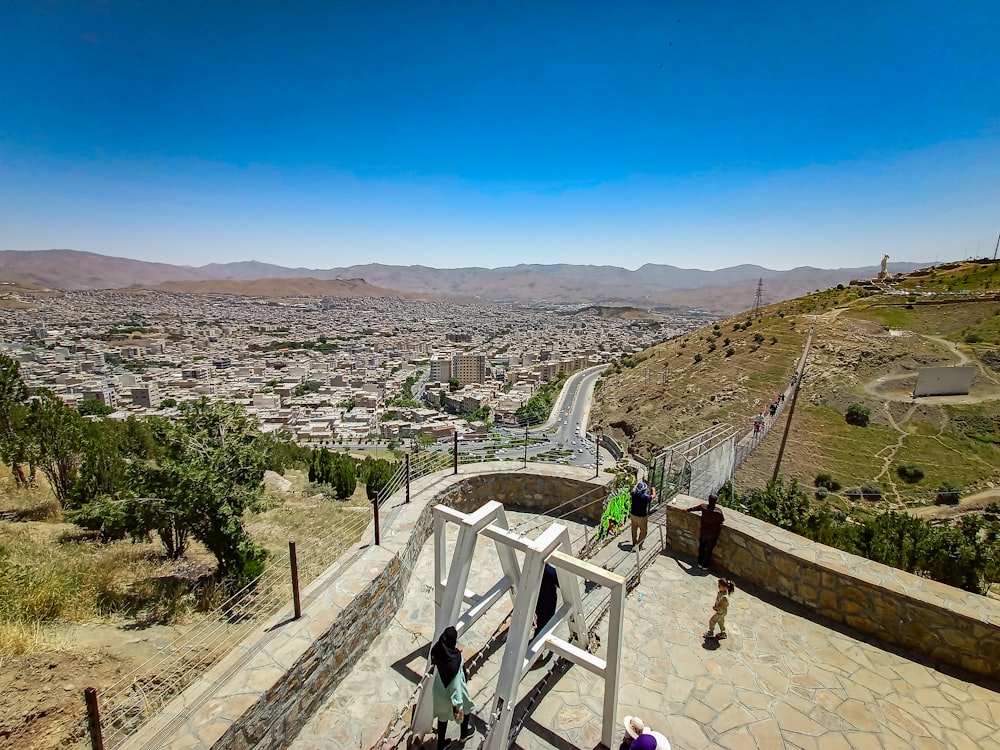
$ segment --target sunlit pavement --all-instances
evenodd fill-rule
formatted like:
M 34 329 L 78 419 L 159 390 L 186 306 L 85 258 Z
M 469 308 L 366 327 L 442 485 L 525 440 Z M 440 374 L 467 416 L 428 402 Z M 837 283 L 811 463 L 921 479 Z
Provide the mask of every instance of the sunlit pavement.
M 944 673 L 827 622 L 790 603 L 752 588 L 744 591 L 737 576 L 727 620 L 728 638 L 717 642 L 702 639 L 715 595 L 715 577 L 668 552 L 658 556 L 627 599 L 618 719 L 633 713 L 669 738 L 674 748 L 781 748 L 865 750 L 869 748 L 1000 748 L 1000 693 Z M 390 628 L 375 640 L 368 652 L 300 733 L 292 748 L 370 748 L 387 735 L 386 748 L 397 744 L 407 719 L 397 720 L 406 707 L 424 666 L 433 624 L 432 541 L 428 540 L 415 567 L 405 602 Z M 524 748 L 595 748 L 601 739 L 602 680 L 575 666 L 547 682 L 518 735 L 516 746 Z M 479 718 L 487 715 L 502 650 L 497 649 L 470 681 Z M 494 547 L 480 542 L 468 587 L 483 593 L 500 575 Z M 509 598 L 485 616 L 461 641 L 470 657 L 499 626 L 510 609 Z M 620 571 L 635 562 L 626 545 L 604 551 L 601 562 Z M 549 521 L 529 515 L 509 514 L 521 533 L 536 536 Z M 529 693 L 555 664 L 555 660 L 529 674 L 519 696 Z M 569 523 L 575 548 L 585 531 Z M 477 720 L 478 735 L 464 746 L 477 747 L 485 724 Z M 657 529 L 651 528 L 650 543 L 658 543 Z M 597 630 L 605 640 L 606 623 Z

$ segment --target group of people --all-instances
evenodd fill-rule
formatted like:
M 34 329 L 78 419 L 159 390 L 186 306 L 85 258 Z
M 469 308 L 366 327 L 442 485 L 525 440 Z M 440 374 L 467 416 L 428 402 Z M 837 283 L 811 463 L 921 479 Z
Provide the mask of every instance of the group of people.
M 706 569 L 711 565 L 712 556 L 724 522 L 724 513 L 717 507 L 718 497 L 714 492 L 706 502 L 684 509 L 685 513 L 700 513 L 699 538 L 697 561 L 699 568 Z M 631 493 L 631 504 L 632 540 L 633 548 L 641 550 L 643 542 L 647 534 L 649 505 L 656 497 L 655 487 L 649 487 L 646 482 L 638 481 Z M 720 578 L 718 582 L 718 593 L 705 637 L 715 639 L 714 630 L 717 625 L 720 629 L 718 638 L 726 638 L 725 617 L 728 610 L 728 595 L 734 591 L 734 585 L 731 580 Z
M 433 712 L 437 722 L 437 749 L 442 750 L 451 741 L 446 736 L 448 722 L 453 721 L 460 725 L 460 742 L 469 739 L 473 734 L 470 722 L 475 707 L 468 689 L 467 674 L 456 628 L 448 626 L 431 649 L 431 661 L 435 669 L 433 688 Z M 687 513 L 696 512 L 701 514 L 699 529 L 698 564 L 702 569 L 708 568 L 724 521 L 724 516 L 717 506 L 718 496 L 712 493 L 707 502 L 685 509 Z M 631 492 L 630 516 L 633 548 L 641 550 L 648 531 L 648 517 L 651 503 L 656 499 L 656 489 L 639 480 Z M 626 733 L 619 750 L 669 750 L 670 744 L 662 734 L 651 730 L 637 717 L 628 715 L 625 719 Z M 534 638 L 538 635 L 555 613 L 558 594 L 557 570 L 551 565 L 545 564 L 536 609 Z M 705 638 L 727 638 L 725 619 L 728 609 L 728 597 L 736 588 L 730 579 L 718 578 L 718 590 Z M 720 632 L 715 635 L 716 626 Z
M 785 393 L 782 392 L 778 394 L 767 408 L 767 417 L 764 410 L 760 411 L 754 418 L 752 423 L 753 427 L 753 433 L 755 437 L 760 435 L 768 417 L 773 421 L 781 404 L 785 399 Z
M 698 564 L 702 569 L 709 567 L 713 551 L 724 523 L 724 515 L 717 507 L 718 496 L 714 493 L 709 496 L 708 502 L 700 504 L 684 510 L 684 512 L 701 512 L 699 534 Z M 656 488 L 649 486 L 645 481 L 639 481 L 631 491 L 630 502 L 630 513 L 632 546 L 633 550 L 641 550 L 648 532 L 648 517 L 651 503 L 656 499 Z

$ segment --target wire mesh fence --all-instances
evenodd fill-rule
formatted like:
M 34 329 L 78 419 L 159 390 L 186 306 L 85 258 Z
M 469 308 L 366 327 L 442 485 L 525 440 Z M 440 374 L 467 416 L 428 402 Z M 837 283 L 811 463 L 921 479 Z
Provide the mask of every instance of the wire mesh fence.
M 228 594 L 224 600 L 159 655 L 140 665 L 102 690 L 99 696 L 104 747 L 111 749 L 120 746 L 148 720 L 227 655 L 240 642 L 292 603 L 292 586 L 288 552 L 271 557 L 263 575 Z M 501 460 L 519 460 L 523 462 L 564 462 L 572 453 L 567 450 L 547 452 L 539 447 L 549 443 L 547 436 L 537 434 L 544 424 L 539 422 L 519 425 L 524 434 L 497 431 L 487 438 L 472 440 L 453 440 L 448 444 L 417 449 L 397 466 L 393 474 L 379 492 L 376 509 L 420 477 L 461 465 Z M 299 583 L 303 588 L 339 557 L 343 551 L 363 537 L 372 521 L 372 515 L 360 514 L 357 519 L 331 532 L 326 538 L 312 540 L 298 546 L 298 555 L 304 562 Z M 581 499 L 585 492 L 540 515 L 545 523 L 577 513 L 582 507 L 567 508 Z M 87 735 L 86 718 L 74 724 L 74 735 L 82 742 Z M 606 498 L 602 496 L 585 504 L 604 503 Z M 581 548 L 589 541 L 583 538 Z

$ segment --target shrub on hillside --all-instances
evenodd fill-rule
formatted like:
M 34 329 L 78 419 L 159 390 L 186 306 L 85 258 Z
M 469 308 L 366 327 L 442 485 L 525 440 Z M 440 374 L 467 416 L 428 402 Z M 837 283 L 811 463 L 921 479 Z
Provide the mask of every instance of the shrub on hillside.
M 877 482 L 864 482 L 860 487 L 862 495 L 866 500 L 881 500 L 883 496 L 883 489 Z
M 951 505 L 958 504 L 962 491 L 961 487 L 951 482 L 946 480 L 938 487 L 935 499 L 935 504 L 946 504 Z
M 819 488 L 823 488 L 829 491 L 835 492 L 840 490 L 842 485 L 838 480 L 828 473 L 822 472 L 816 475 L 814 482 L 814 485 Z
M 870 421 L 870 409 L 862 403 L 855 403 L 850 405 L 845 414 L 845 419 L 848 424 L 861 427 L 867 427 Z
M 735 355 L 736 352 L 734 348 L 730 346 L 725 352 L 726 356 L 726 357 L 730 357 L 734 355 Z
M 905 481 L 912 484 L 917 483 L 924 478 L 924 472 L 917 464 L 902 464 L 896 467 L 896 472 L 899 477 Z

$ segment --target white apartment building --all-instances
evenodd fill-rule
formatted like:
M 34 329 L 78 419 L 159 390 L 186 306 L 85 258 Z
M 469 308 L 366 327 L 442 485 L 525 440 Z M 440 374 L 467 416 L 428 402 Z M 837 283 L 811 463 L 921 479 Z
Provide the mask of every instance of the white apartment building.
M 429 380 L 442 383 L 447 383 L 452 376 L 452 358 L 436 357 L 430 360 L 430 371 Z

